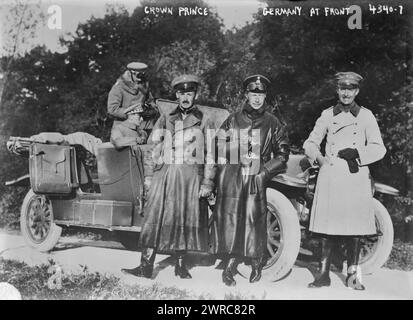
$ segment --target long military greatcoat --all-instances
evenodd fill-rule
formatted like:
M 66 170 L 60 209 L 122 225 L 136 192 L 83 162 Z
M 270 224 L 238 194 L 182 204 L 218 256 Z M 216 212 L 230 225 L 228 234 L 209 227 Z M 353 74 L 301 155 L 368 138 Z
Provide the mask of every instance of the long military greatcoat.
M 265 182 L 256 175 L 266 169 L 268 180 L 285 169 L 288 158 L 288 138 L 284 127 L 276 117 L 265 110 L 265 106 L 261 107 L 259 112 L 248 112 L 251 108 L 246 104 L 241 111 L 231 114 L 220 128 L 224 130 L 217 133 L 218 140 L 226 140 L 226 150 L 233 154 L 234 148 L 241 150 L 241 130 L 245 128 L 252 137 L 252 130 L 259 130 L 258 149 L 255 155 L 258 160 L 258 171 L 245 175 L 245 165 L 241 161 L 235 162 L 226 156 L 228 163 L 218 166 L 217 177 L 217 194 L 211 240 L 210 241 L 212 252 L 218 254 L 229 254 L 251 258 L 260 258 L 264 254 L 267 241 L 267 227 L 266 218 L 267 210 L 266 199 Z M 254 147 L 249 146 L 249 153 L 254 159 Z M 218 147 L 218 156 L 221 151 Z
M 375 221 L 373 207 L 373 198 L 368 165 L 383 158 L 386 152 L 377 122 L 371 111 L 354 103 L 349 112 L 344 112 L 339 104 L 323 111 L 308 139 L 304 143 L 305 153 L 313 162 L 320 153 L 320 144 L 327 135 L 326 154 L 327 163 L 321 167 L 318 178 L 311 214 L 309 229 L 314 232 L 335 235 L 367 235 L 376 233 Z M 356 148 L 359 153 L 359 171 L 351 174 L 347 163 L 344 159 L 337 157 L 338 151 L 346 148 Z
M 204 156 L 208 149 L 206 137 L 208 129 L 213 129 L 212 123 L 208 120 L 198 108 L 194 107 L 194 109 L 184 120 L 178 108 L 169 115 L 163 115 L 159 118 L 154 127 L 152 140 L 155 140 L 156 133 L 163 129 L 172 134 L 168 138 L 166 135 L 163 141 L 154 141 L 154 152 L 164 156 L 164 163 L 159 163 L 160 158 L 154 157 L 156 161 L 152 183 L 149 191 L 146 209 L 140 237 L 140 244 L 144 247 L 156 248 L 159 252 L 170 253 L 177 251 L 208 251 L 208 211 L 206 199 L 199 199 L 199 192 L 201 184 L 213 186 L 214 170 L 213 164 L 204 164 Z M 200 162 L 191 164 L 187 159 L 188 153 L 192 156 L 197 152 L 202 153 Z

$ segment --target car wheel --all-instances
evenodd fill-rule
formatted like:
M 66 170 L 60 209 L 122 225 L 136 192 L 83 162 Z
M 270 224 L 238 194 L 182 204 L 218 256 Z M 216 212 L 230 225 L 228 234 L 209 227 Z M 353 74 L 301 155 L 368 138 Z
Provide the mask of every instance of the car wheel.
M 377 235 L 367 238 L 362 240 L 362 246 L 359 260 L 359 264 L 363 274 L 369 274 L 373 273 L 383 266 L 383 264 L 387 261 L 392 249 L 394 238 L 394 234 L 393 225 L 389 214 L 386 208 L 377 200 L 373 198 L 374 204 L 375 221 L 376 223 Z
M 263 279 L 269 281 L 276 281 L 284 277 L 292 268 L 297 258 L 300 247 L 301 234 L 299 221 L 297 213 L 290 200 L 281 193 L 273 189 L 267 188 L 267 247 L 268 259 L 266 264 L 263 268 L 262 275 Z M 249 266 L 242 264 L 238 267 L 238 271 L 244 276 L 248 278 L 251 270 Z
M 24 199 L 21 210 L 20 221 L 21 232 L 26 243 L 37 250 L 42 252 L 46 252 L 52 250 L 59 240 L 62 230 L 62 228 L 56 225 L 53 221 L 53 211 L 51 201 L 44 195 L 35 194 L 30 188 Z

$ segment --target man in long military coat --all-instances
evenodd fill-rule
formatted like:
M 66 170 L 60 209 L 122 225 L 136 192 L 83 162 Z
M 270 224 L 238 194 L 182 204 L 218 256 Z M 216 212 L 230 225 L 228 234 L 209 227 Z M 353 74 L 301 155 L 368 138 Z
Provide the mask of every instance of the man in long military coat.
M 139 106 L 144 108 L 144 118 L 139 127 L 147 131 L 151 130 L 159 115 L 154 99 L 149 89 L 149 83 L 146 74 L 148 66 L 146 64 L 139 62 L 132 62 L 127 65 L 127 70 L 120 76 L 112 87 L 108 95 L 107 108 L 108 114 L 114 118 L 113 126 L 127 119 L 127 112 Z
M 264 255 L 267 247 L 267 225 L 266 182 L 285 169 L 289 154 L 288 138 L 284 126 L 273 114 L 269 113 L 265 101 L 266 95 L 270 82 L 264 75 L 253 75 L 245 79 L 243 84 L 246 97 L 246 101 L 239 111 L 232 114 L 224 122 L 217 134 L 218 142 L 218 153 L 217 192 L 211 241 L 213 253 L 223 256 L 226 266 L 222 275 L 223 282 L 230 287 L 236 285 L 235 277 L 237 264 L 242 260 L 251 263 L 252 271 L 250 277 L 250 282 L 260 281 L 262 268 L 265 263 Z M 240 161 L 230 159 L 237 157 Z
M 152 141 L 154 145 L 155 163 L 153 179 L 149 192 L 147 205 L 139 241 L 143 248 L 140 267 L 132 269 L 122 269 L 128 273 L 142 277 L 151 277 L 156 251 L 174 255 L 176 259 L 175 270 L 175 275 L 185 279 L 191 278 L 185 262 L 186 252 L 208 251 L 208 210 L 206 198 L 211 194 L 214 186 L 214 164 L 206 164 L 207 142 L 208 130 L 213 130 L 213 124 L 197 107 L 194 103 L 199 83 L 198 77 L 193 75 L 182 75 L 172 80 L 172 86 L 175 91 L 179 104 L 173 112 L 167 115 L 162 115 L 155 124 L 152 134 Z
M 355 99 L 359 91 L 359 84 L 363 77 L 353 72 L 341 72 L 336 74 L 337 86 L 337 91 L 339 102 L 335 105 L 323 111 L 308 139 L 304 143 L 305 154 L 313 161 L 317 162 L 320 168 L 311 214 L 309 230 L 321 235 L 321 272 L 308 287 L 330 286 L 329 270 L 331 261 L 331 253 L 335 236 L 344 236 L 347 243 L 347 262 L 348 268 L 347 285 L 358 290 L 364 290 L 360 277 L 356 274 L 360 249 L 360 236 L 376 234 L 375 220 L 373 208 L 373 197 L 368 165 L 383 158 L 386 152 L 377 122 L 372 112 L 356 103 Z M 327 140 L 324 156 L 320 150 L 320 144 L 325 136 Z

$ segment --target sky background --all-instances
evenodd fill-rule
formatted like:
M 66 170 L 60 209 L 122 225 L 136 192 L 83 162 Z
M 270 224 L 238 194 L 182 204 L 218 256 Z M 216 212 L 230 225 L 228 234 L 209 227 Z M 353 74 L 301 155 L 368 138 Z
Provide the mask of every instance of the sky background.
M 44 44 L 53 51 L 62 51 L 58 42 L 59 37 L 70 32 L 74 32 L 80 22 L 85 22 L 92 16 L 99 18 L 104 16 L 105 12 L 105 4 L 123 4 L 130 14 L 140 4 L 140 0 L 42 0 L 42 12 L 47 15 L 47 10 L 49 6 L 54 4 L 59 5 L 62 9 L 62 30 L 51 30 L 46 26 L 42 28 L 35 39 L 33 39 L 31 44 Z M 257 0 L 205 0 L 218 14 L 223 20 L 226 29 L 230 29 L 234 27 L 242 27 L 249 21 L 253 21 L 253 16 L 263 4 Z M 0 0 L 0 11 L 7 12 L 4 9 L 6 4 L 12 2 L 8 0 Z M 0 44 L 2 39 L 0 34 Z

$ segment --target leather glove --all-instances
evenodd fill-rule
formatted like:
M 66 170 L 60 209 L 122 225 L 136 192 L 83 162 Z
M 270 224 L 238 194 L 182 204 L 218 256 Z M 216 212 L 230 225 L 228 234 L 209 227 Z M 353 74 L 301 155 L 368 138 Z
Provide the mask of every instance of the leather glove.
M 351 160 L 355 160 L 355 159 L 359 158 L 359 154 L 357 149 L 350 148 L 346 148 L 341 150 L 338 152 L 338 157 L 343 159 L 347 161 Z
M 356 160 L 354 159 L 352 160 L 347 160 L 347 162 L 349 169 L 350 173 L 357 173 L 359 170 L 359 166 Z
M 356 159 L 359 158 L 359 154 L 357 149 L 350 148 L 346 148 L 341 150 L 338 152 L 338 157 L 343 159 L 346 160 L 349 168 L 350 173 L 356 173 L 359 171 L 359 167 L 357 162 Z
M 207 198 L 211 196 L 213 190 L 212 186 L 204 184 L 202 184 L 200 188 L 199 194 L 199 198 Z

